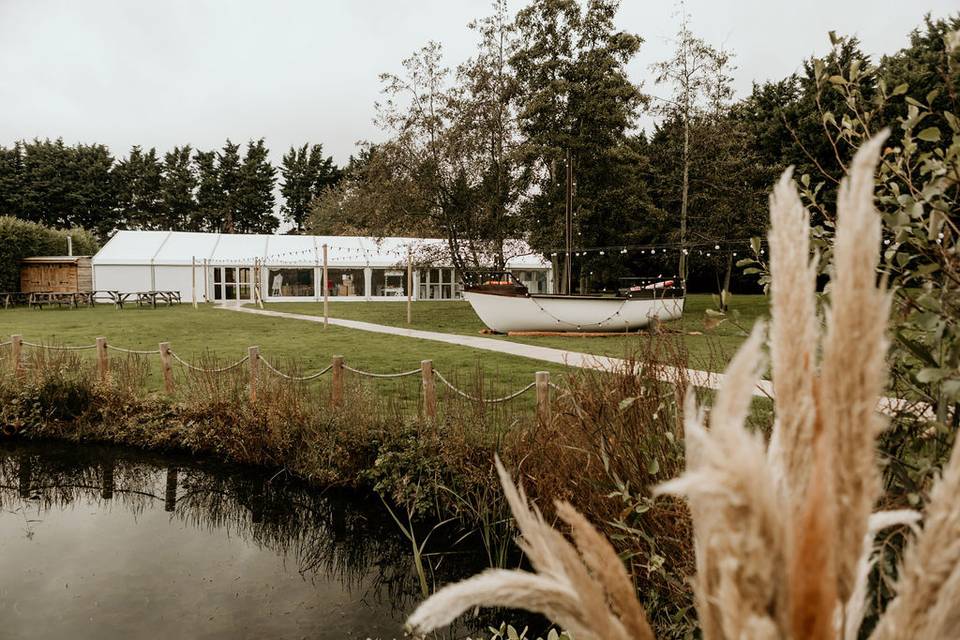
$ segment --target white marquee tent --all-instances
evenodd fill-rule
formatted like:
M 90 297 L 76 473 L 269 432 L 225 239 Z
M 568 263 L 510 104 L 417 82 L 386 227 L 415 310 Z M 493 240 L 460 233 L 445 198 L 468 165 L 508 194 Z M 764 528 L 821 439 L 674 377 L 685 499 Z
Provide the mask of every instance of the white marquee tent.
M 328 264 L 327 295 L 347 300 L 406 299 L 406 268 L 408 249 L 415 260 L 413 295 L 415 299 L 451 299 L 459 297 L 458 280 L 447 254 L 445 241 L 437 239 L 383 238 L 348 236 L 261 235 L 156 231 L 118 231 L 92 259 L 94 289 L 127 292 L 152 291 L 179 291 L 184 301 L 205 301 L 252 300 L 255 270 L 259 270 L 262 299 L 278 301 L 319 300 L 323 297 L 322 276 L 323 246 L 327 245 Z M 507 267 L 534 292 L 552 292 L 553 278 L 551 265 L 521 242 L 513 241 Z

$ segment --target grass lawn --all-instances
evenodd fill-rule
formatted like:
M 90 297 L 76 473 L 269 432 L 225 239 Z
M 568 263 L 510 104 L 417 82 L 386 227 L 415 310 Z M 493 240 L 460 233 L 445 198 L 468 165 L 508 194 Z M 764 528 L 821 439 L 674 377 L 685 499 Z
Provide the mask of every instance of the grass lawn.
M 707 310 L 715 307 L 711 294 L 692 294 L 687 297 L 683 319 L 663 324 L 668 334 L 680 336 L 689 354 L 691 367 L 718 371 L 723 369 L 756 320 L 768 314 L 768 301 L 764 295 L 747 295 L 733 296 L 728 317 L 717 324 L 708 320 Z M 476 335 L 485 327 L 466 301 L 418 301 L 413 303 L 413 317 L 412 328 L 447 333 Z M 528 337 L 488 336 L 494 338 L 608 356 L 621 357 L 635 351 L 640 343 L 641 337 L 634 334 L 621 337 Z M 330 316 L 394 326 L 406 326 L 406 302 L 352 302 L 330 301 Z M 272 303 L 266 305 L 268 309 L 313 315 L 323 315 L 322 302 Z
M 246 354 L 248 346 L 258 345 L 263 356 L 282 370 L 287 370 L 293 361 L 302 373 L 310 373 L 328 365 L 333 355 L 343 355 L 347 364 L 355 368 L 382 373 L 405 371 L 417 368 L 422 359 L 432 359 L 436 369 L 463 382 L 473 378 L 479 369 L 488 383 L 487 395 L 513 390 L 532 381 L 536 370 L 562 371 L 563 367 L 519 357 L 477 350 L 429 341 L 371 333 L 292 320 L 256 316 L 215 309 L 204 304 L 197 310 L 185 305 L 155 309 L 130 307 L 120 311 L 104 304 L 95 308 L 38 310 L 22 308 L 0 310 L 0 341 L 7 341 L 12 334 L 21 334 L 26 341 L 75 346 L 93 344 L 97 336 L 105 336 L 112 345 L 134 349 L 156 349 L 161 341 L 169 341 L 173 350 L 191 363 L 206 354 L 213 354 L 224 362 L 233 362 Z M 159 356 L 151 356 L 153 384 L 159 384 Z M 415 377 L 407 377 L 403 384 L 416 388 L 420 381 Z M 391 381 L 376 381 L 386 386 L 401 384 Z M 92 358 L 95 351 L 78 352 Z M 111 351 L 111 358 L 121 355 Z

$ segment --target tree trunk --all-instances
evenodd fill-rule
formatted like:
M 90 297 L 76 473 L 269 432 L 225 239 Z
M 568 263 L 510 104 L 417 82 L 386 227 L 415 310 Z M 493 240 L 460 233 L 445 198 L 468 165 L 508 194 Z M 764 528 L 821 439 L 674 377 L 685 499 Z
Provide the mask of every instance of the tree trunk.
M 682 185 L 681 212 L 680 246 L 679 269 L 679 276 L 684 292 L 686 292 L 687 268 L 686 240 L 687 234 L 688 193 L 689 189 L 689 109 L 685 109 L 684 116 L 683 172 Z
M 723 287 L 721 293 L 721 311 L 727 312 L 731 278 L 733 263 L 733 256 L 731 252 L 728 257 Z

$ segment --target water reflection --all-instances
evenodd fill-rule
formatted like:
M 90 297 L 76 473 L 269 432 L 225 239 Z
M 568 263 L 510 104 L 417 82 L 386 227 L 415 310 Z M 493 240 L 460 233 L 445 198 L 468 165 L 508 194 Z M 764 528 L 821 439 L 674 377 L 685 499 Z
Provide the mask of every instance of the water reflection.
M 55 444 L 0 444 L 0 636 L 24 638 L 248 637 L 295 638 L 402 637 L 400 623 L 419 597 L 416 578 L 410 574 L 409 546 L 373 499 L 343 492 L 311 490 L 283 473 L 268 475 L 255 470 L 200 462 L 184 457 L 157 456 L 113 448 Z M 474 568 L 450 562 L 436 578 L 439 583 Z

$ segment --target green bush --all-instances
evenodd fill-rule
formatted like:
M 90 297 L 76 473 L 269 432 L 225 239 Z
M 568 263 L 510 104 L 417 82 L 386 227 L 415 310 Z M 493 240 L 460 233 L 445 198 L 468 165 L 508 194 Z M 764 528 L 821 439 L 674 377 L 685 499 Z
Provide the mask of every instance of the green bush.
M 99 244 L 93 234 L 83 229 L 75 228 L 66 230 L 60 229 L 51 229 L 39 224 L 7 216 L 0 216 L 0 291 L 19 291 L 19 261 L 26 257 L 48 255 L 65 255 L 67 251 L 67 235 L 72 236 L 74 255 L 93 255 L 99 248 Z

